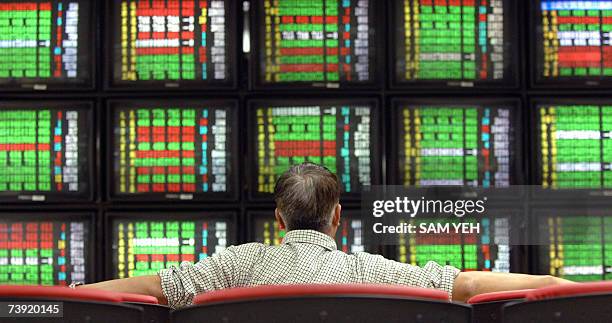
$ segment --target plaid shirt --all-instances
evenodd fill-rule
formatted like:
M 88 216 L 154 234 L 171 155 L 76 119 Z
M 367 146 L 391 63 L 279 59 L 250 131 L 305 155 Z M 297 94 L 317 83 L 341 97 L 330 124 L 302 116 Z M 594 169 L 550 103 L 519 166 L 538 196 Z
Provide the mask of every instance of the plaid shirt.
M 172 308 L 178 308 L 191 304 L 194 296 L 200 293 L 227 288 L 283 284 L 357 283 L 394 284 L 438 289 L 448 292 L 451 299 L 454 281 L 460 270 L 450 266 L 441 266 L 434 262 L 428 262 L 423 268 L 386 259 L 381 256 L 360 252 L 350 255 L 337 250 L 336 241 L 325 234 L 311 230 L 294 230 L 287 233 L 280 246 L 269 246 L 259 243 L 250 243 L 231 247 L 211 257 L 206 258 L 196 263 L 183 262 L 179 267 L 172 266 L 159 272 L 163 292 Z

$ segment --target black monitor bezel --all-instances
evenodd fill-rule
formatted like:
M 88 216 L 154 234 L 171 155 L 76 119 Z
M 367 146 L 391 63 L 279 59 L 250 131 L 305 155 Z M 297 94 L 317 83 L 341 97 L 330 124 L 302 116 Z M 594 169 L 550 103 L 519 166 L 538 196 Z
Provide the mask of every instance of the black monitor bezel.
M 98 245 L 96 242 L 99 236 L 96 230 L 96 218 L 94 212 L 89 211 L 81 212 L 76 211 L 60 212 L 58 210 L 48 211 L 38 211 L 26 210 L 14 211 L 0 210 L 0 219 L 5 219 L 24 222 L 31 221 L 85 221 L 89 231 L 89 236 L 84 237 L 86 242 L 87 240 L 89 245 L 86 250 L 89 254 L 89 264 L 85 264 L 86 272 L 86 283 L 91 283 L 98 280 L 98 272 L 96 272 L 98 258 L 97 249 Z
M 443 97 L 396 97 L 391 99 L 390 112 L 392 116 L 390 128 L 390 138 L 399 138 L 400 118 L 397 117 L 401 111 L 404 104 L 415 105 L 455 105 L 459 104 L 480 106 L 490 104 L 496 106 L 506 105 L 510 107 L 511 111 L 511 120 L 514 126 L 514 136 L 515 146 L 513 149 L 516 154 L 512 160 L 513 164 L 511 168 L 511 178 L 515 178 L 511 186 L 518 185 L 524 185 L 527 181 L 527 176 L 522 162 L 524 154 L 523 148 L 524 144 L 522 131 L 523 127 L 523 117 L 521 100 L 513 97 L 498 97 L 494 98 L 484 97 L 454 97 L 447 96 Z M 389 155 L 387 159 L 387 185 L 403 185 L 399 180 L 401 176 L 399 169 L 399 150 L 395 148 L 400 142 L 396 140 L 392 140 L 387 143 L 389 146 L 387 150 Z M 515 199 L 521 196 L 495 196 L 500 199 Z
M 335 86 L 328 86 L 329 83 L 315 82 L 301 82 L 271 83 L 267 84 L 260 81 L 260 73 L 259 68 L 261 64 L 262 50 L 261 40 L 264 36 L 263 27 L 264 14 L 260 11 L 264 0 L 253 0 L 250 4 L 250 53 L 248 53 L 249 88 L 252 90 L 259 90 L 314 91 L 319 92 L 323 91 L 364 90 L 368 89 L 377 90 L 384 88 L 383 82 L 386 80 L 384 74 L 378 71 L 384 71 L 385 57 L 385 24 L 377 19 L 374 21 L 370 21 L 375 31 L 374 52 L 376 56 L 373 69 L 375 74 L 371 81 L 358 84 L 346 82 L 329 82 Z M 382 17 L 384 14 L 384 1 L 370 1 L 370 5 L 374 6 L 373 10 L 375 17 Z
M 388 18 L 387 43 L 389 44 L 387 54 L 389 63 L 387 66 L 387 79 L 390 89 L 395 90 L 435 90 L 442 89 L 445 91 L 460 91 L 469 92 L 482 90 L 487 91 L 508 89 L 511 90 L 519 90 L 521 76 L 521 66 L 520 61 L 523 43 L 519 36 L 519 14 L 522 8 L 521 1 L 503 0 L 510 10 L 509 19 L 506 19 L 506 13 L 504 13 L 504 23 L 508 22 L 510 45 L 510 53 L 511 57 L 509 66 L 505 73 L 511 73 L 510 77 L 504 79 L 500 81 L 469 81 L 459 80 L 455 81 L 443 80 L 426 80 L 404 81 L 398 80 L 396 76 L 396 64 L 398 61 L 396 57 L 395 49 L 398 44 L 396 44 L 394 28 L 397 24 L 394 13 L 400 9 L 401 5 L 398 0 L 392 0 L 387 11 Z
M 118 81 L 114 80 L 114 63 L 108 65 L 104 68 L 105 76 L 103 83 L 105 91 L 122 91 L 124 92 L 137 90 L 142 91 L 154 90 L 163 91 L 184 91 L 195 90 L 205 92 L 209 92 L 223 90 L 233 90 L 237 89 L 238 83 L 238 61 L 239 57 L 237 53 L 238 49 L 238 33 L 237 22 L 231 20 L 232 15 L 238 15 L 237 1 L 229 0 L 224 0 L 227 6 L 226 23 L 229 28 L 228 32 L 228 39 L 227 50 L 230 62 L 227 63 L 231 70 L 228 74 L 230 80 L 222 82 L 212 83 L 210 81 L 192 80 L 194 81 L 183 80 L 169 81 L 171 80 L 155 81 Z M 104 46 L 104 54 L 106 58 L 105 62 L 114 62 L 118 61 L 114 53 L 114 43 L 118 43 L 113 40 L 115 30 L 113 13 L 116 6 L 119 6 L 123 0 L 108 0 L 105 5 L 105 10 L 107 14 L 104 23 L 108 26 L 103 40 Z
M 363 105 L 367 104 L 372 108 L 371 121 L 371 134 L 377 136 L 376 138 L 371 138 L 372 149 L 371 162 L 373 172 L 371 180 L 372 185 L 382 185 L 382 147 L 383 141 L 381 121 L 383 119 L 379 101 L 376 97 L 368 96 L 361 97 L 352 95 L 354 96 L 332 97 L 320 96 L 316 98 L 300 96 L 291 99 L 280 97 L 259 97 L 247 100 L 246 106 L 247 112 L 247 153 L 246 158 L 247 162 L 246 169 L 246 185 L 248 201 L 253 202 L 270 202 L 274 200 L 272 194 L 262 193 L 258 193 L 255 189 L 257 174 L 255 168 L 257 164 L 255 154 L 257 145 L 256 126 L 253 121 L 256 116 L 255 111 L 258 105 L 264 104 L 269 105 L 282 105 L 303 104 L 317 105 L 324 104 L 345 104 Z M 341 193 L 341 201 L 358 202 L 363 191 L 353 193 Z
M 542 172 L 540 166 L 542 158 L 541 153 L 541 144 L 539 140 L 540 130 L 540 120 L 538 110 L 538 105 L 543 104 L 559 105 L 560 104 L 573 104 L 612 105 L 612 97 L 598 98 L 591 97 L 587 98 L 575 96 L 571 97 L 552 97 L 532 96 L 529 105 L 530 114 L 531 149 L 532 157 L 529 165 L 532 172 L 532 177 L 535 188 L 531 194 L 534 199 L 546 201 L 571 198 L 572 199 L 582 199 L 590 201 L 604 200 L 609 198 L 612 194 L 612 188 L 586 189 L 562 189 L 554 190 L 541 188 Z
M 87 13 L 88 17 L 79 21 L 79 25 L 84 21 L 83 25 L 89 29 L 81 35 L 79 31 L 79 37 L 89 39 L 89 48 L 83 51 L 88 55 L 87 67 L 89 70 L 89 77 L 72 84 L 59 81 L 55 81 L 51 78 L 45 81 L 41 80 L 36 82 L 15 81 L 6 83 L 0 83 L 0 92 L 31 92 L 40 93 L 66 91 L 91 91 L 95 89 L 97 77 L 96 68 L 98 39 L 97 35 L 98 29 L 98 15 L 95 14 L 98 9 L 98 0 L 72 0 L 81 3 L 87 3 L 90 7 Z
M 600 90 L 604 91 L 609 89 L 612 84 L 612 77 L 604 77 L 576 79 L 575 77 L 564 79 L 548 79 L 541 78 L 538 74 L 538 35 L 538 30 L 541 24 L 537 21 L 540 16 L 541 0 L 534 2 L 527 1 L 528 7 L 528 19 L 529 29 L 534 32 L 528 33 L 527 38 L 529 45 L 529 60 L 531 65 L 528 72 L 531 88 L 536 89 L 577 89 Z
M 158 220 L 163 221 L 170 221 L 175 220 L 179 221 L 198 220 L 203 220 L 226 219 L 229 225 L 228 232 L 228 246 L 235 245 L 238 241 L 238 230 L 239 226 L 237 212 L 232 210 L 216 209 L 178 210 L 171 209 L 167 210 L 144 210 L 146 206 L 137 210 L 123 210 L 119 211 L 111 210 L 104 213 L 102 226 L 104 231 L 104 240 L 102 244 L 104 252 L 104 275 L 104 279 L 116 279 L 113 276 L 113 250 L 112 246 L 113 242 L 113 221 L 117 219 L 152 221 Z
M 59 203 L 92 202 L 96 189 L 94 179 L 97 171 L 94 167 L 94 161 L 96 149 L 96 144 L 97 135 L 94 129 L 96 127 L 95 118 L 94 103 L 89 101 L 76 101 L 65 99 L 63 100 L 30 100 L 22 101 L 12 100 L 0 101 L 0 110 L 7 109 L 24 109 L 39 110 L 47 108 L 69 110 L 64 106 L 73 104 L 74 108 L 85 112 L 87 120 L 85 124 L 94 125 L 86 130 L 88 138 L 86 143 L 87 147 L 87 152 L 86 150 L 88 175 L 85 180 L 88 180 L 89 189 L 85 192 L 79 194 L 75 194 L 71 198 L 69 193 L 62 193 L 58 192 L 47 194 L 40 194 L 36 193 L 30 194 L 6 194 L 0 191 L 0 202 L 23 204 L 24 203 L 38 204 Z M 38 196 L 43 195 L 44 201 L 33 201 L 31 196 Z M 23 196 L 29 196 L 30 200 L 21 198 Z M 68 197 L 62 196 L 64 194 L 69 194 Z
M 147 99 L 114 99 L 106 101 L 107 111 L 107 125 L 106 152 L 107 190 L 106 198 L 111 201 L 124 202 L 161 202 L 184 203 L 207 202 L 229 202 L 237 200 L 240 192 L 239 181 L 239 164 L 238 159 L 240 154 L 238 138 L 240 138 L 238 124 L 238 101 L 234 99 L 202 99 L 200 100 L 192 98 L 186 100 L 176 99 L 161 98 L 157 100 L 149 98 Z M 118 108 L 132 108 L 144 105 L 171 105 L 174 107 L 187 108 L 191 105 L 195 105 L 201 107 L 205 105 L 209 105 L 213 107 L 229 107 L 228 112 L 231 116 L 230 124 L 228 128 L 233 129 L 229 137 L 230 143 L 233 147 L 235 156 L 231 158 L 230 165 L 233 177 L 228 183 L 231 191 L 223 193 L 176 193 L 177 195 L 186 194 L 191 195 L 191 199 L 169 198 L 164 196 L 171 193 L 138 193 L 134 195 L 126 194 L 122 194 L 114 192 L 113 149 L 115 141 L 113 122 L 113 113 Z

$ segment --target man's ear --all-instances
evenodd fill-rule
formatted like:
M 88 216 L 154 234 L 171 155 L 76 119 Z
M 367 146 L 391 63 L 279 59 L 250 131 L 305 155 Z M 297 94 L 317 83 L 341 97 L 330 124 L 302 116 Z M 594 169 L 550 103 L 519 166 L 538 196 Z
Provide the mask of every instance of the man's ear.
M 282 230 L 286 230 L 286 226 L 281 216 L 280 217 L 280 212 L 277 207 L 276 209 L 275 207 L 275 217 L 279 227 Z
M 334 213 L 332 219 L 332 225 L 336 227 L 339 226 L 340 222 L 341 214 L 341 206 L 338 202 L 335 207 L 333 213 Z

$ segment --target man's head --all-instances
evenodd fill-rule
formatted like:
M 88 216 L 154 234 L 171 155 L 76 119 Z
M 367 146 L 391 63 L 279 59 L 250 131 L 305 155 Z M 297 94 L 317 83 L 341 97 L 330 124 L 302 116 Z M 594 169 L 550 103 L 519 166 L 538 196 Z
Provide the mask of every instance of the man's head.
M 316 230 L 334 237 L 339 223 L 341 208 L 339 204 L 340 188 L 336 175 L 330 172 L 327 168 L 311 163 L 304 163 L 293 166 L 278 179 L 275 187 L 276 217 L 281 227 L 287 230 Z

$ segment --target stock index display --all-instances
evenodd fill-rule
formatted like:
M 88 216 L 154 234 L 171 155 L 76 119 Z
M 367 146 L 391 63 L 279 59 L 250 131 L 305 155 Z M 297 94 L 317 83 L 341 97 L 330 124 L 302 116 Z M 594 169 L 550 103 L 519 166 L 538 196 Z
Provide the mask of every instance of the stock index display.
M 411 84 L 460 86 L 503 85 L 512 85 L 515 81 L 512 66 L 514 58 L 512 53 L 514 44 L 512 40 L 513 1 L 490 0 L 394 0 L 393 24 L 395 59 L 394 64 L 395 68 L 394 72 L 395 82 L 401 85 Z
M 375 102 L 368 100 L 301 101 L 297 100 L 291 103 L 275 101 L 260 101 L 252 102 L 250 107 L 253 112 L 251 120 L 253 147 L 251 151 L 255 170 L 251 190 L 257 195 L 273 193 L 276 181 L 290 166 L 307 161 L 323 165 L 337 175 L 344 193 L 358 196 L 363 187 L 374 185 L 378 180 L 378 117 Z
M 179 265 L 182 261 L 197 262 L 223 251 L 232 243 L 233 235 L 231 231 L 233 226 L 230 220 L 225 218 L 202 216 L 174 216 L 171 212 L 161 217 L 150 216 L 146 214 L 135 215 L 111 215 L 112 244 L 111 249 L 112 278 L 123 278 L 146 275 L 155 275 L 161 269 Z
M 114 57 L 113 84 L 119 86 L 131 86 L 135 85 L 152 86 L 158 85 L 178 87 L 184 85 L 221 86 L 232 86 L 233 48 L 232 42 L 235 36 L 231 34 L 232 1 L 199 0 L 117 0 L 113 2 L 113 43 Z
M 348 253 L 363 252 L 365 249 L 363 225 L 358 213 L 353 213 L 344 211 L 342 215 L 341 223 L 336 234 L 336 243 L 338 250 Z M 280 245 L 287 232 L 279 228 L 278 222 L 275 220 L 273 211 L 269 213 L 257 212 L 248 214 L 252 224 L 251 227 L 252 231 L 250 235 L 256 242 L 263 243 L 267 245 Z
M 541 103 L 536 105 L 537 111 L 538 133 L 539 162 L 537 167 L 540 175 L 539 184 L 548 189 L 595 189 L 612 188 L 612 105 L 593 104 Z
M 428 226 L 432 224 L 452 226 L 453 223 L 469 223 L 479 230 L 468 233 L 458 233 L 451 229 L 449 233 L 443 234 L 437 233 L 417 232 L 413 234 L 400 234 L 398 240 L 396 259 L 401 262 L 423 267 L 428 261 L 434 261 L 442 265 L 450 265 L 465 271 L 480 271 L 509 272 L 511 263 L 510 252 L 510 232 L 511 226 L 509 217 L 490 217 L 484 216 L 476 219 L 437 219 L 433 221 L 429 219 L 412 219 L 404 222 L 418 228 L 422 225 Z
M 398 137 L 397 144 L 399 177 L 395 180 L 407 187 L 449 186 L 494 187 L 507 187 L 517 183 L 514 161 L 518 156 L 520 150 L 515 139 L 515 106 L 503 103 L 489 104 L 425 103 L 398 101 L 396 105 L 397 111 Z
M 90 33 L 93 29 L 90 23 L 90 2 L 79 0 L 64 1 L 56 0 L 31 0 L 27 1 L 0 1 L 0 86 L 5 87 L 32 87 L 43 90 L 50 86 L 68 87 L 89 85 L 91 79 L 90 62 L 90 48 L 93 44 Z
M 599 212 L 595 215 L 592 211 L 578 212 L 559 212 L 555 210 L 549 210 L 538 215 L 538 227 L 539 247 L 538 267 L 540 273 L 552 275 L 575 281 L 589 281 L 612 280 L 612 215 L 608 212 Z
M 69 217 L 57 214 L 41 216 L 33 214 L 1 214 L 0 219 L 0 283 L 12 285 L 55 285 L 66 286 L 75 281 L 86 282 L 90 280 L 88 267 L 91 258 L 90 251 L 90 222 L 81 216 Z
M 612 3 L 608 1 L 578 1 L 557 0 L 553 1 L 538 1 L 536 20 L 536 81 L 543 83 L 564 83 L 574 85 L 580 85 L 582 80 L 589 85 L 596 85 L 605 80 L 609 80 L 612 75 L 612 52 L 610 32 L 612 31 Z
M 129 199 L 182 199 L 229 198 L 235 192 L 234 181 L 236 170 L 233 166 L 236 155 L 234 105 L 230 102 L 194 102 L 182 101 L 178 103 L 161 102 L 112 102 L 113 155 L 113 197 Z
M 91 192 L 90 165 L 92 135 L 90 109 L 88 104 L 69 103 L 17 102 L 0 102 L 0 200 L 25 200 L 38 201 L 53 200 L 86 199 Z
M 259 65 L 255 70 L 257 84 L 265 86 L 277 85 L 343 87 L 363 84 L 372 85 L 378 78 L 376 74 L 376 54 L 377 38 L 381 37 L 376 29 L 375 1 L 365 0 L 257 0 L 259 12 L 255 33 L 258 38 Z

